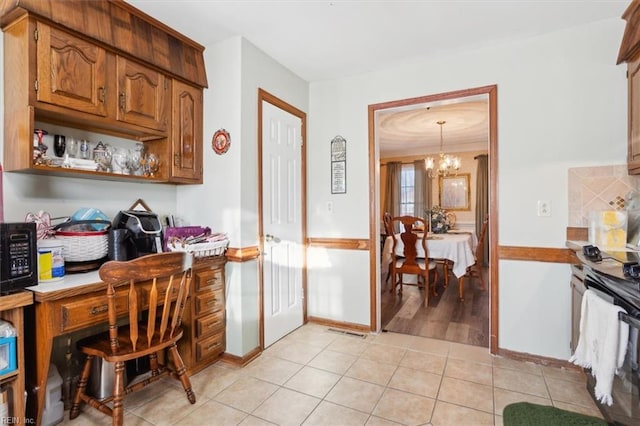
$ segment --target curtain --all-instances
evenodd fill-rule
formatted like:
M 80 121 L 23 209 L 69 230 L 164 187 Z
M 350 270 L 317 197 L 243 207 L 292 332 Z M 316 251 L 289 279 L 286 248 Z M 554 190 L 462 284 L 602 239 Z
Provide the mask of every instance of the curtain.
M 489 205 L 489 177 L 488 154 L 483 154 L 475 157 L 478 162 L 477 166 L 476 187 L 476 204 L 475 208 L 476 214 L 475 220 L 476 224 L 476 235 L 479 235 L 484 221 L 489 213 L 488 209 Z M 489 239 L 485 237 L 484 246 L 483 266 L 488 266 L 489 258 Z
M 387 180 L 385 186 L 385 193 L 386 195 L 384 203 L 384 211 L 390 213 L 392 217 L 399 216 L 400 210 L 401 175 L 402 164 L 399 162 L 389 162 L 387 165 Z
M 430 209 L 430 197 L 431 193 L 430 186 L 430 181 L 427 177 L 424 160 L 414 160 L 414 216 L 425 218 L 425 210 Z

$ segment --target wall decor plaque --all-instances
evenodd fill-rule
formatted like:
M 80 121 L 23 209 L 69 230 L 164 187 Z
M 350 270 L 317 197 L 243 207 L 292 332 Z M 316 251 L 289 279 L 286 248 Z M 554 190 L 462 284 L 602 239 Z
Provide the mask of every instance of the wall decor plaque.
M 338 135 L 331 140 L 331 194 L 342 194 L 346 193 L 346 140 L 342 137 Z
M 227 152 L 230 146 L 230 134 L 224 129 L 218 129 L 214 134 L 212 140 L 212 148 L 216 154 L 221 155 Z

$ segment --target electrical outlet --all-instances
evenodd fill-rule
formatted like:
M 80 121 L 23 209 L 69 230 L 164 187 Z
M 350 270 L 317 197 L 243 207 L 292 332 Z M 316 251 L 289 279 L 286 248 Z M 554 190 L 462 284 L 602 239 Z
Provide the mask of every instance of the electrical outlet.
M 332 201 L 328 201 L 326 205 L 327 211 L 328 213 L 332 213 L 333 211 L 333 203 Z
M 537 215 L 540 217 L 550 217 L 551 215 L 551 202 L 548 200 L 538 200 L 537 203 Z

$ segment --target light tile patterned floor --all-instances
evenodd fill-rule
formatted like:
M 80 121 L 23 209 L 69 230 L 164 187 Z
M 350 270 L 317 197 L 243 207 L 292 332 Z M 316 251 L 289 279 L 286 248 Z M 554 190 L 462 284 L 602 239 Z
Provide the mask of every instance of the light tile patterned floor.
M 362 337 L 336 332 L 324 326 L 310 324 L 302 327 L 269 348 L 253 362 L 242 368 L 219 362 L 190 378 L 197 397 L 196 405 L 189 405 L 178 381 L 166 379 L 164 383 L 151 386 L 125 398 L 125 425 L 397 425 L 502 425 L 502 410 L 511 402 L 524 401 L 549 405 L 600 417 L 600 413 L 586 390 L 584 375 L 578 371 L 554 368 L 492 356 L 488 349 L 419 337 L 390 333 Z M 70 422 L 66 411 L 64 424 L 75 425 L 110 424 L 110 418 L 85 406 L 80 417 Z

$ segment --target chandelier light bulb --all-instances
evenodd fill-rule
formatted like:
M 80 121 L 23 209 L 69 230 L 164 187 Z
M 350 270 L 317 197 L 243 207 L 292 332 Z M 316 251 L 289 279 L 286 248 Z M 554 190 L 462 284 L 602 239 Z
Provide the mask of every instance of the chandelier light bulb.
M 446 176 L 453 172 L 456 173 L 461 166 L 461 161 L 459 157 L 444 154 L 443 143 L 444 145 L 443 136 L 443 126 L 446 122 L 442 120 L 437 122 L 440 127 L 440 152 L 439 157 L 440 157 L 438 165 L 437 174 L 441 176 Z M 435 166 L 435 160 L 431 157 L 427 157 L 425 160 L 425 168 L 429 177 L 433 177 Z

